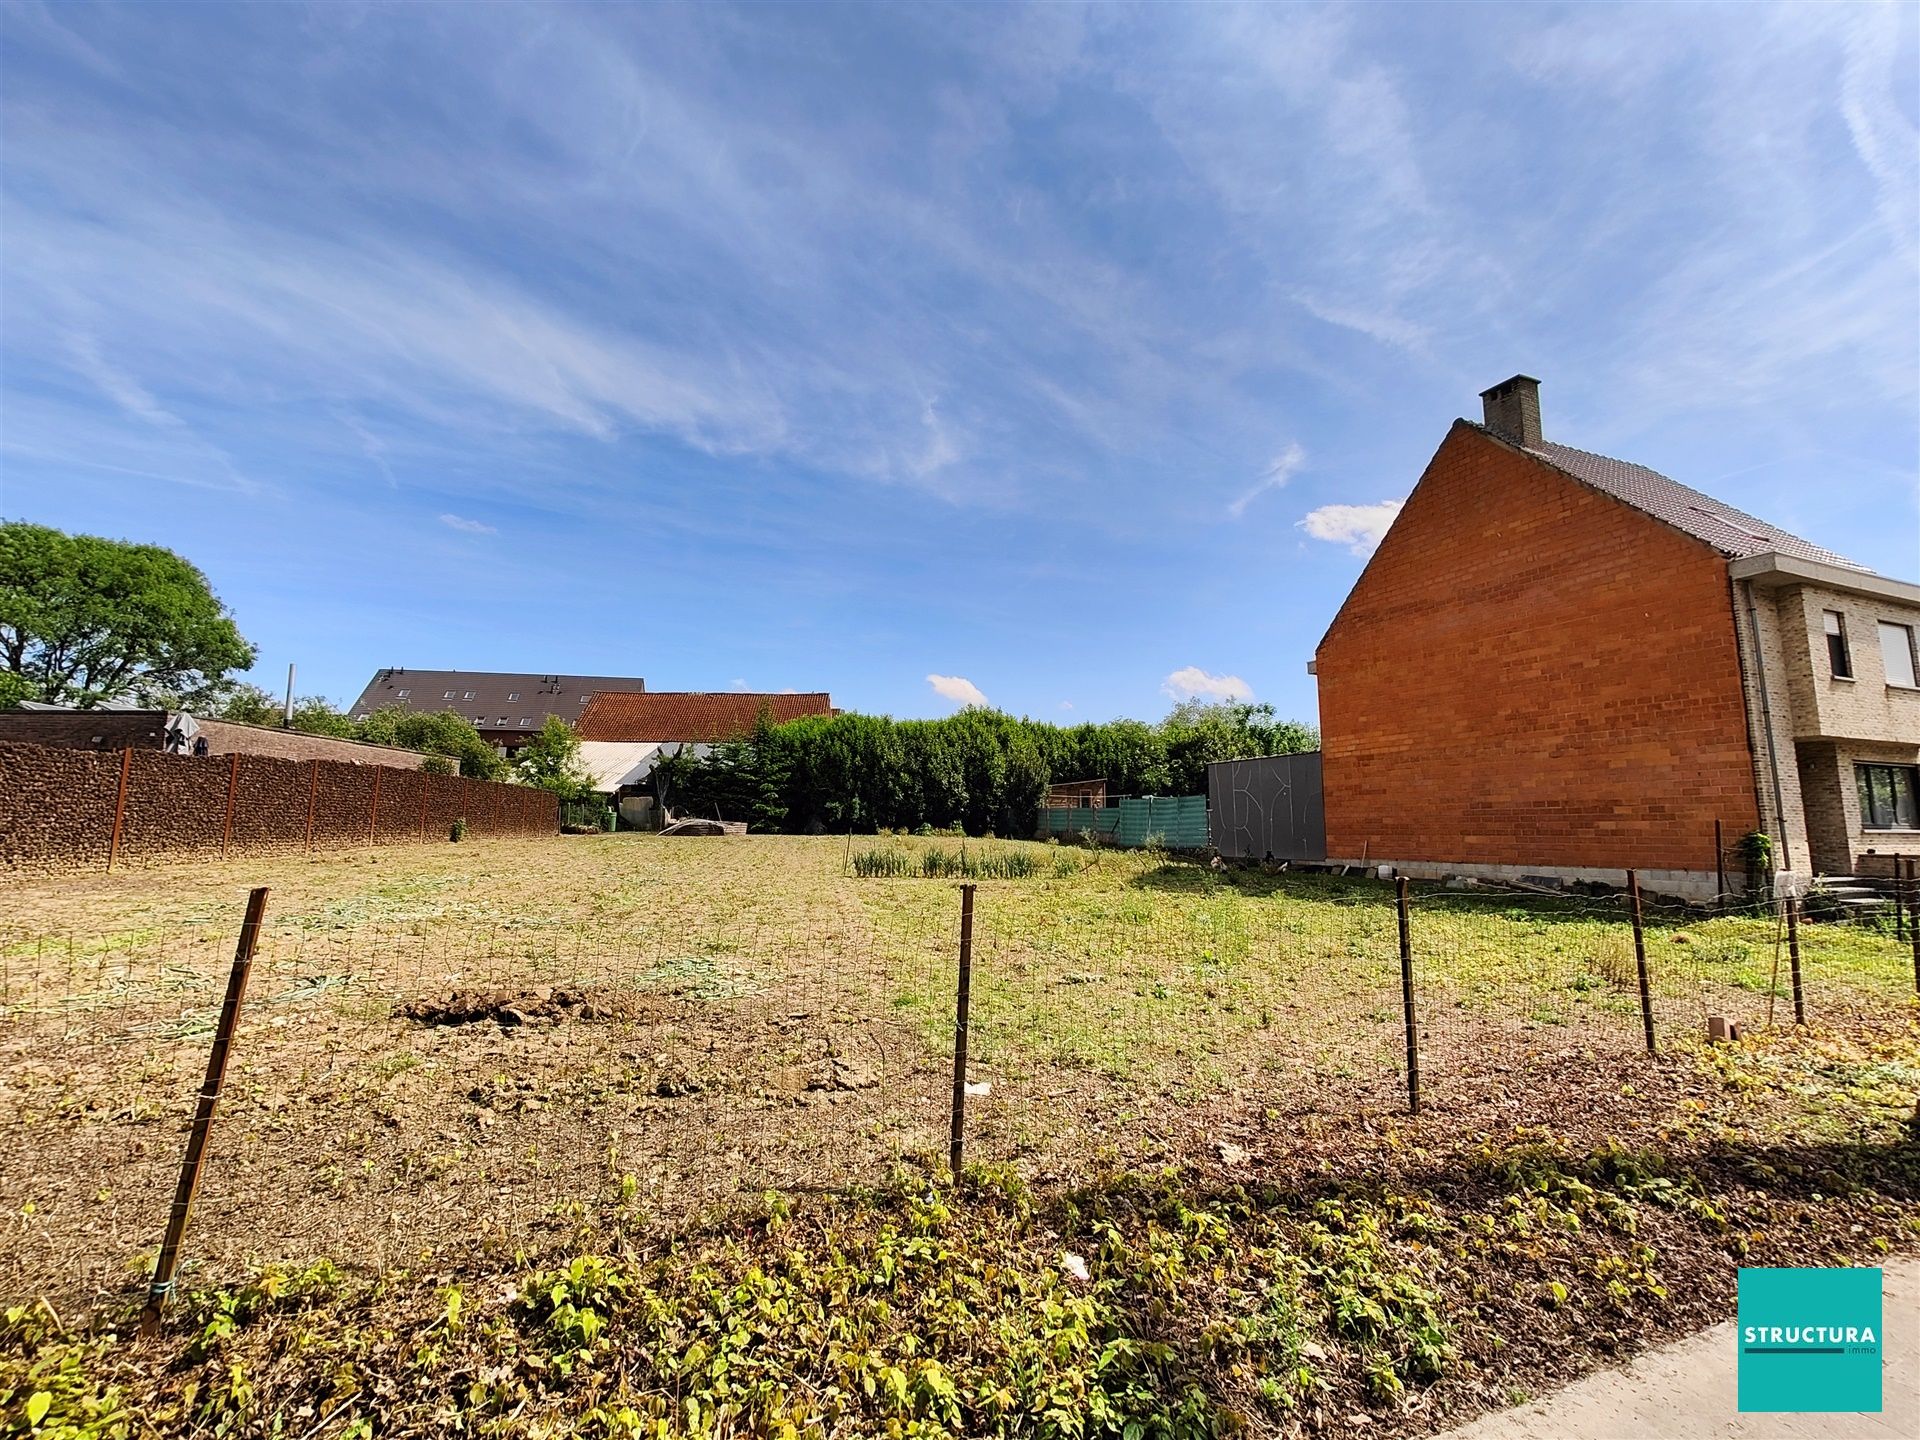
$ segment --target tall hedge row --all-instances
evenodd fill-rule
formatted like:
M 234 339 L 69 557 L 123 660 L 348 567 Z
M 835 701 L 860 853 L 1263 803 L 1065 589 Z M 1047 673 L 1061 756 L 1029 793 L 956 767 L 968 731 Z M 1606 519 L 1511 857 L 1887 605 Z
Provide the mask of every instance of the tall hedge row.
M 703 761 L 687 755 L 662 762 L 656 786 L 676 811 L 744 819 L 759 830 L 870 832 L 881 828 L 962 827 L 970 834 L 1031 835 L 1046 788 L 1051 782 L 1103 778 L 1115 795 L 1204 793 L 1207 763 L 1242 756 L 1311 750 L 1319 743 L 1312 727 L 1276 719 L 1270 706 L 1189 704 L 1157 724 L 1128 720 L 1063 727 L 973 707 L 946 719 L 897 721 L 888 717 L 850 713 L 772 724 L 764 715 L 750 739 L 719 747 Z

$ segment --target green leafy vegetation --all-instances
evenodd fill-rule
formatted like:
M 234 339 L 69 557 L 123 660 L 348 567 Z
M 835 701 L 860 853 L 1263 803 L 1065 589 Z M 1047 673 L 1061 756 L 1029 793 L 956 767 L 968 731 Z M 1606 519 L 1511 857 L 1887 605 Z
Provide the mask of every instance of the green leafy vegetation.
M 558 716 L 548 715 L 536 735 L 521 748 L 515 760 L 515 771 L 521 782 L 553 792 L 564 801 L 582 803 L 598 799 L 580 759 L 580 741 L 572 726 Z
M 145 703 L 172 704 L 206 693 L 231 672 L 251 666 L 256 655 L 200 570 L 170 550 L 17 522 L 0 522 L 0 676 L 0 704 L 31 700 L 89 708 L 107 700 L 133 696 Z
M 776 726 L 763 714 L 749 739 L 717 747 L 705 759 L 686 754 L 666 758 L 656 776 L 656 794 L 687 812 L 747 820 L 755 831 L 822 829 L 840 833 L 888 830 L 977 835 L 1031 835 L 1048 785 L 1056 781 L 1105 778 L 1113 794 L 1191 794 L 1205 791 L 1207 763 L 1229 758 L 1312 749 L 1319 741 L 1311 727 L 1276 719 L 1270 706 L 1187 703 L 1157 726 L 1126 720 L 1065 728 L 974 707 L 943 720 L 897 722 L 889 718 L 854 714 L 808 717 Z
M 1036 847 L 1020 845 L 970 849 L 965 845 L 951 849 L 936 844 L 912 850 L 904 846 L 868 849 L 854 853 L 850 860 L 853 875 L 862 878 L 919 878 L 977 880 L 1024 879 L 1044 872 Z

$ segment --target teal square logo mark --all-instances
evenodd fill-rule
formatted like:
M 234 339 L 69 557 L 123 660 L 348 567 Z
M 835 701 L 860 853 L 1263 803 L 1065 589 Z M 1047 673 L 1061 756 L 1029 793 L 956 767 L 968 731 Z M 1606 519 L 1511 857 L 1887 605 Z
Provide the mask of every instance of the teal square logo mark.
M 1739 1412 L 1879 1412 L 1882 1408 L 1882 1271 L 1863 1268 L 1743 1268 L 1738 1272 L 1737 1347 Z

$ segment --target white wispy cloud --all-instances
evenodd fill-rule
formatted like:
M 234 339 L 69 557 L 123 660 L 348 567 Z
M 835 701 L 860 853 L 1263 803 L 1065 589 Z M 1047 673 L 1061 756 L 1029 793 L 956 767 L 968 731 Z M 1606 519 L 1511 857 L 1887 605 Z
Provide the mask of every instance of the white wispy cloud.
M 1215 675 L 1198 666 L 1186 666 L 1169 674 L 1162 683 L 1162 692 L 1181 701 L 1199 698 L 1214 700 L 1249 702 L 1254 698 L 1252 687 L 1238 675 Z
M 499 533 L 496 527 L 481 521 L 451 513 L 443 513 L 438 516 L 440 523 L 454 530 L 464 533 L 478 535 L 490 535 Z
M 1312 510 L 1296 523 L 1310 538 L 1347 546 L 1355 556 L 1371 555 L 1403 507 L 1403 500 L 1384 500 L 1370 504 L 1328 504 Z
M 1282 489 L 1306 463 L 1306 451 L 1295 440 L 1273 459 L 1256 484 L 1228 505 L 1228 513 L 1236 519 L 1242 516 L 1251 502 L 1268 491 Z
M 928 674 L 925 678 L 934 691 L 944 698 L 964 707 L 971 706 L 986 707 L 990 704 L 983 692 L 972 682 L 964 677 L 935 674 Z

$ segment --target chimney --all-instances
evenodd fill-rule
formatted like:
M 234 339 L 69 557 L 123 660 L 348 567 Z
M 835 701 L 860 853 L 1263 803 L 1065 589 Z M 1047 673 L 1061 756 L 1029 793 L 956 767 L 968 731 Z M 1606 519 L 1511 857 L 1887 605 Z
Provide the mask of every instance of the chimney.
M 1481 393 L 1486 427 L 1525 448 L 1538 448 L 1543 442 L 1539 397 L 1539 380 L 1525 375 L 1516 375 Z

